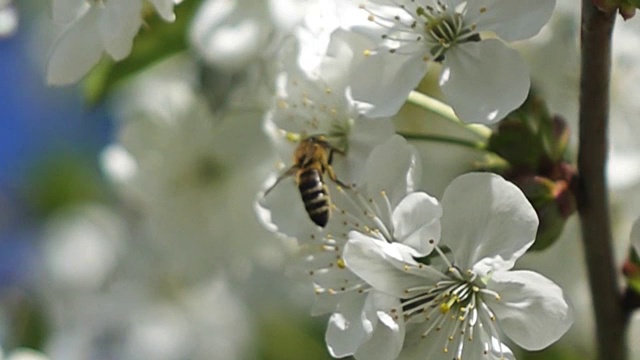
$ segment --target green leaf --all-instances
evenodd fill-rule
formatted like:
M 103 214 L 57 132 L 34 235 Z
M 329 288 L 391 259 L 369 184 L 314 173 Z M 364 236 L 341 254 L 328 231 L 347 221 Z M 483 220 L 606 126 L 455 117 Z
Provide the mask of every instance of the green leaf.
M 283 313 L 272 313 L 260 319 L 260 338 L 259 350 L 260 354 L 258 358 L 262 360 L 330 360 L 324 341 L 324 321 L 321 328 L 316 329 L 314 326 L 315 322 L 310 319 L 302 319 Z
M 198 8 L 201 0 L 186 0 L 175 8 L 176 21 L 172 23 L 166 22 L 154 12 L 145 19 L 145 24 L 135 39 L 131 54 L 125 59 L 119 62 L 115 62 L 107 56 L 104 56 L 100 63 L 93 69 L 85 79 L 83 84 L 85 98 L 89 105 L 94 106 L 105 99 L 109 94 L 120 82 L 152 65 L 160 60 L 188 49 L 186 34 L 193 15 Z

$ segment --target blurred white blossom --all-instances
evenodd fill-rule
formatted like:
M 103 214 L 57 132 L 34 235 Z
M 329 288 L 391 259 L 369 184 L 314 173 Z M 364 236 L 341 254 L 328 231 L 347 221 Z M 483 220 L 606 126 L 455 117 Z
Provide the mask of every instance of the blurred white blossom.
M 19 348 L 15 349 L 7 355 L 3 355 L 2 349 L 0 347 L 0 360 L 47 360 L 50 358 L 40 352 L 27 348 Z
M 117 61 L 124 59 L 130 54 L 133 44 L 133 40 L 143 23 L 143 7 L 146 3 L 142 0 L 116 0 L 100 1 L 78 0 L 52 0 L 52 16 L 55 23 L 66 24 L 66 29 L 55 42 L 49 56 L 49 60 L 47 68 L 47 80 L 49 84 L 64 85 L 77 82 L 97 64 L 105 51 L 112 58 Z M 172 22 L 176 19 L 172 8 L 179 0 L 150 0 L 158 13 L 164 20 Z
M 209 110 L 207 102 L 196 92 L 193 83 L 193 66 L 178 58 L 163 64 L 141 77 L 120 95 L 122 124 L 119 133 L 119 141 L 109 146 L 103 154 L 103 167 L 120 191 L 124 200 L 140 214 L 139 230 L 155 252 L 155 260 L 162 264 L 165 271 L 187 278 L 204 276 L 221 266 L 236 266 L 238 271 L 251 265 L 250 259 L 260 259 L 265 251 L 278 245 L 254 218 L 252 205 L 255 195 L 275 160 L 265 135 L 261 131 L 261 112 L 254 110 L 230 110 L 222 116 L 214 116 Z
M 6 37 L 12 36 L 17 30 L 19 21 L 19 17 L 18 12 L 14 5 L 12 4 L 12 0 L 0 0 L 0 39 Z

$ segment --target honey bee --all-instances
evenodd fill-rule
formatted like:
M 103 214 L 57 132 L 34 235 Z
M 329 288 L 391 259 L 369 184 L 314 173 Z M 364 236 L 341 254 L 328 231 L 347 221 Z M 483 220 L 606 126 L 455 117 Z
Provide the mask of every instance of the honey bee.
M 293 165 L 277 178 L 276 182 L 268 189 L 265 192 L 264 197 L 282 180 L 290 176 L 295 176 L 296 185 L 297 185 L 308 216 L 315 224 L 321 227 L 325 227 L 328 222 L 330 215 L 331 202 L 328 190 L 323 178 L 325 171 L 331 180 L 343 187 L 350 188 L 350 186 L 338 180 L 336 175 L 331 165 L 334 153 L 344 154 L 344 152 L 336 148 L 329 143 L 324 135 L 314 135 L 302 139 L 299 144 L 294 153 L 293 160 Z

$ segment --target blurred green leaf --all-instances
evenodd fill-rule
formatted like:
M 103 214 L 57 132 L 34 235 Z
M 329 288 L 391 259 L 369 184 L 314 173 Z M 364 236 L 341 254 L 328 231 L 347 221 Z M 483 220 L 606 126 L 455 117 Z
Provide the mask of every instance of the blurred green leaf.
M 84 159 L 77 155 L 63 152 L 50 155 L 50 156 L 33 165 L 27 176 L 27 180 L 23 185 L 22 191 L 29 205 L 36 214 L 44 217 L 62 208 L 72 204 L 104 198 L 105 192 L 99 173 L 91 159 Z
M 525 351 L 516 359 L 523 360 L 588 360 L 595 359 L 595 356 L 579 352 L 568 347 L 560 344 L 555 344 L 548 348 L 541 351 L 531 352 Z
M 272 314 L 262 319 L 260 325 L 260 354 L 259 358 L 263 360 L 328 360 L 332 359 L 328 353 L 324 340 L 324 328 L 318 328 L 314 326 L 315 322 L 310 318 L 306 321 L 301 321 L 285 314 Z
M 145 19 L 145 24 L 135 39 L 131 54 L 125 59 L 119 62 L 115 62 L 107 56 L 104 56 L 100 63 L 93 69 L 85 79 L 83 84 L 86 101 L 92 106 L 104 100 L 107 95 L 123 80 L 143 70 L 158 61 L 187 49 L 188 45 L 186 34 L 193 15 L 200 5 L 201 0 L 185 0 L 175 9 L 176 21 L 172 23 L 166 22 L 154 12 Z

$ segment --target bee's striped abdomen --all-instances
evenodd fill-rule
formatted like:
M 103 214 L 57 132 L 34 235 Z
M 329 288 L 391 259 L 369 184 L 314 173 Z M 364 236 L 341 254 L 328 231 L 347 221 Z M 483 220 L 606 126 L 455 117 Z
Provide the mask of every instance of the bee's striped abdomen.
M 311 220 L 317 225 L 321 227 L 325 227 L 329 219 L 330 211 L 330 202 L 327 188 L 323 181 L 322 174 L 318 169 L 311 168 L 300 171 L 302 172 L 298 174 L 298 187 L 306 210 Z

